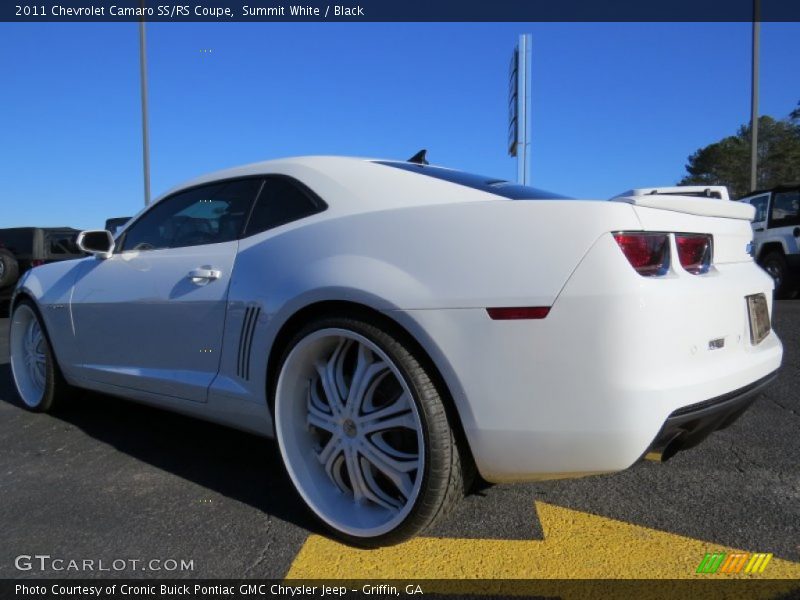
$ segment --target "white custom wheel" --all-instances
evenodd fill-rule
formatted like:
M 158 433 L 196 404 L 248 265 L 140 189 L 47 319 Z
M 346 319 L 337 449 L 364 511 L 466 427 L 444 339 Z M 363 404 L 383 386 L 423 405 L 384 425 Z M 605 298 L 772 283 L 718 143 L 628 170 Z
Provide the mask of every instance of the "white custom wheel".
M 297 490 L 314 513 L 339 536 L 357 544 L 372 546 L 400 542 L 426 528 L 450 502 L 450 488 L 461 490 L 460 458 L 439 396 L 423 368 L 396 339 L 364 322 L 348 319 L 331 319 L 311 326 L 295 338 L 283 360 L 275 392 L 275 418 L 277 438 L 286 468 Z
M 9 344 L 12 372 L 16 388 L 25 406 L 33 411 L 49 411 L 52 407 L 56 396 L 64 385 L 56 368 L 50 346 L 39 318 L 33 306 L 27 301 L 23 300 L 15 308 L 11 318 Z

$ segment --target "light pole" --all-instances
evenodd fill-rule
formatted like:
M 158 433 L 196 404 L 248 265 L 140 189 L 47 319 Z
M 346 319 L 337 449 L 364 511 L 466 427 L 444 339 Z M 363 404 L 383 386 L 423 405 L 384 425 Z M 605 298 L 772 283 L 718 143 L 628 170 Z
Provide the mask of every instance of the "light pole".
M 760 4 L 760 0 L 754 0 L 754 5 L 752 31 L 752 70 L 751 93 L 751 159 L 750 182 L 750 191 L 757 189 L 757 172 L 758 128 L 758 112 L 759 68 Z
M 519 38 L 518 51 L 519 55 L 518 78 L 518 99 L 519 103 L 518 118 L 519 135 L 517 156 L 518 164 L 518 182 L 523 185 L 528 185 L 530 174 L 530 142 L 529 137 L 530 133 L 529 122 L 530 92 L 530 83 L 529 79 L 530 71 L 531 41 L 532 35 L 523 33 Z
M 144 200 L 145 206 L 150 205 L 150 167 L 149 144 L 148 90 L 147 85 L 146 40 L 145 25 L 144 17 L 139 22 L 139 47 L 140 69 L 141 104 L 142 120 L 143 167 L 144 185 Z
M 509 125 L 508 152 L 510 156 L 516 157 L 518 170 L 517 181 L 523 185 L 528 185 L 530 174 L 530 125 L 529 118 L 530 96 L 530 74 L 531 34 L 520 34 L 518 43 L 513 52 L 509 71 Z

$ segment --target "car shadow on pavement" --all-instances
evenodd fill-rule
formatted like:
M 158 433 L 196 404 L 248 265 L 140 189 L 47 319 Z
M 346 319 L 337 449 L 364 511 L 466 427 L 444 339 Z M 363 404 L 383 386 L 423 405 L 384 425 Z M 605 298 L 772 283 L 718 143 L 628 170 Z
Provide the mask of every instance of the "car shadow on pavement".
M 218 425 L 94 392 L 78 390 L 74 396 L 48 416 L 71 424 L 93 438 L 129 456 L 230 498 L 249 505 L 277 518 L 316 533 L 321 533 L 321 527 L 307 509 L 285 473 L 277 446 L 273 441 Z M 0 364 L 0 401 L 23 408 L 13 384 L 10 364 Z

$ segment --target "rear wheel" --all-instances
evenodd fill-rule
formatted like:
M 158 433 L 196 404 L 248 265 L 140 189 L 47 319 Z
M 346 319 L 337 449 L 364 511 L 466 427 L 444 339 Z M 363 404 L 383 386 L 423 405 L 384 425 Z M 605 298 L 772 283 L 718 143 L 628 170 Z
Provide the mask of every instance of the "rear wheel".
M 15 307 L 11 318 L 9 344 L 12 373 L 17 391 L 27 409 L 37 412 L 48 412 L 53 408 L 57 400 L 67 392 L 68 386 L 62 377 L 55 362 L 54 356 L 36 308 L 29 300 L 22 300 Z
M 306 504 L 335 535 L 355 545 L 371 547 L 398 543 L 416 535 L 440 518 L 464 493 L 461 456 L 441 398 L 428 372 L 404 343 L 367 321 L 351 318 L 322 318 L 308 325 L 291 340 L 281 364 L 274 396 L 276 435 L 287 471 Z
M 788 290 L 787 273 L 788 275 L 788 266 L 785 257 L 781 252 L 774 251 L 769 253 L 762 259 L 761 264 L 764 269 L 773 279 L 775 286 L 775 296 L 781 298 L 785 296 Z

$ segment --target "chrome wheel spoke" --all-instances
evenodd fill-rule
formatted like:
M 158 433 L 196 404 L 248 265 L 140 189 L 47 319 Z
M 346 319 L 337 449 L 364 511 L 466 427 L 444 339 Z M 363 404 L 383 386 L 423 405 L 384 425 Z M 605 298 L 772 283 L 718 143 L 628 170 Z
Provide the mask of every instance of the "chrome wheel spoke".
M 373 502 L 385 508 L 395 511 L 402 507 L 403 502 L 397 499 L 392 497 L 383 490 L 375 478 L 370 464 L 361 457 L 359 460 L 359 466 L 363 475 L 363 480 L 367 497 Z
M 316 392 L 314 382 L 310 382 L 307 397 L 307 425 L 330 432 L 331 433 L 335 432 L 337 427 L 336 419 L 329 406 L 323 404 Z
M 370 436 L 369 441 L 381 451 L 393 458 L 400 460 L 418 460 L 419 456 L 418 452 L 410 452 L 398 449 L 394 447 L 383 438 L 383 433 L 378 433 Z
M 356 452 L 350 446 L 345 446 L 345 457 L 347 470 L 351 485 L 353 496 L 356 503 L 360 502 L 367 496 L 366 491 L 366 487 L 363 480 L 363 474 L 358 464 L 358 457 Z
M 374 432 L 400 428 L 416 430 L 416 422 L 412 413 L 409 409 L 408 411 L 385 419 L 371 420 L 363 424 L 361 428 L 364 434 L 369 434 Z
M 39 390 L 43 390 L 46 382 L 46 358 L 42 348 L 43 338 L 41 330 L 36 320 L 32 319 L 27 328 L 25 338 L 25 353 L 24 360 L 27 367 L 32 382 Z
M 38 366 L 34 366 L 33 371 L 33 377 L 36 383 L 39 388 L 44 388 L 45 382 L 45 375 L 42 368 L 41 370 Z
M 31 321 L 28 326 L 26 331 L 25 340 L 26 344 L 26 348 L 29 352 L 31 350 L 33 338 L 33 329 L 35 325 L 33 321 Z
M 346 399 L 348 392 L 347 386 L 345 381 L 344 364 L 345 358 L 352 344 L 350 340 L 342 340 L 339 344 L 328 362 L 327 367 L 329 371 L 329 376 L 332 378 L 337 395 L 340 400 Z
M 329 374 L 329 370 L 326 363 L 320 362 L 316 365 L 326 402 L 332 410 L 333 414 L 338 415 L 342 413 L 344 408 L 337 392 L 335 382 Z
M 390 456 L 382 450 L 369 442 L 364 444 L 360 447 L 360 451 L 366 460 L 392 482 L 397 489 L 405 498 L 409 498 L 413 487 L 413 481 L 409 472 L 419 469 L 419 462 L 417 459 L 409 460 L 399 460 Z
M 337 430 L 337 424 L 328 418 L 320 416 L 311 412 L 309 412 L 307 420 L 308 425 L 320 429 L 333 433 Z
M 320 451 L 318 454 L 318 458 L 321 463 L 326 466 L 326 470 L 328 469 L 330 461 L 336 458 L 342 451 L 341 436 L 336 432 L 328 441 Z
M 380 360 L 375 360 L 374 354 L 365 346 L 359 343 L 357 355 L 356 365 L 348 395 L 347 402 L 351 415 L 357 415 L 360 411 L 365 410 L 365 401 L 370 400 L 375 389 L 384 376 L 388 375 L 388 365 Z
M 395 428 L 400 428 L 417 429 L 416 420 L 413 413 L 410 395 L 406 392 L 402 392 L 395 401 L 389 404 L 371 412 L 365 414 L 361 416 L 360 421 L 361 426 L 366 433 Z
M 325 464 L 325 470 L 328 476 L 340 491 L 347 494 L 350 490 L 347 484 L 342 477 L 343 468 L 346 470 L 345 457 L 340 447 L 337 451 L 332 452 Z

